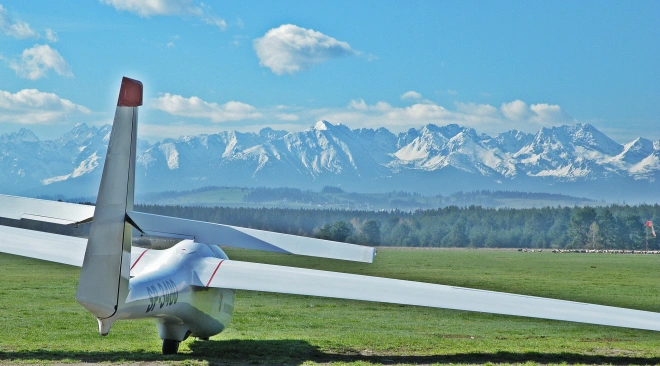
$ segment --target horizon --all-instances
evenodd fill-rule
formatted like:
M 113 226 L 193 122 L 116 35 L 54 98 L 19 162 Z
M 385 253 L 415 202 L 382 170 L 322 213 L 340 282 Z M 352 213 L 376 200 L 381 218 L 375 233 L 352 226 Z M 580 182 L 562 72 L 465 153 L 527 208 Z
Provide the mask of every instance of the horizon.
M 150 141 L 231 130 L 253 133 L 265 128 L 298 132 L 323 119 L 354 129 L 384 127 L 394 133 L 429 124 L 442 125 L 454 123 L 491 135 L 514 129 L 527 133 L 566 124 L 589 123 L 621 144 L 642 136 L 653 141 L 660 140 L 660 127 L 654 101 L 660 99 L 660 48 L 655 46 L 660 35 L 656 17 L 660 3 L 651 1 L 557 3 L 500 1 L 494 3 L 421 1 L 409 6 L 376 2 L 287 2 L 266 4 L 255 2 L 205 4 L 195 0 L 104 0 L 77 4 L 11 1 L 0 1 L 0 79 L 0 134 L 28 127 L 42 140 L 72 128 L 78 122 L 97 127 L 111 122 L 121 75 L 139 79 L 145 84 L 145 105 L 141 110 L 141 138 Z
M 375 131 L 384 129 L 395 135 L 406 133 L 410 130 L 418 131 L 428 126 L 434 126 L 440 128 L 447 127 L 453 125 L 457 126 L 463 129 L 469 128 L 474 129 L 478 135 L 484 134 L 491 138 L 495 138 L 499 135 L 514 131 L 536 136 L 543 129 L 551 129 L 566 127 L 571 127 L 580 125 L 585 126 L 591 126 L 603 134 L 617 143 L 623 146 L 640 139 L 655 142 L 660 142 L 660 139 L 654 140 L 639 136 L 629 141 L 621 143 L 591 124 L 587 123 L 577 122 L 573 124 L 567 124 L 545 127 L 541 127 L 535 132 L 526 132 L 513 129 L 498 132 L 496 135 L 481 132 L 475 128 L 456 124 L 451 124 L 439 125 L 430 123 L 416 127 L 410 127 L 409 130 L 396 132 L 391 130 L 384 126 L 380 127 L 362 127 L 354 128 L 340 123 L 336 124 L 326 120 L 320 120 L 315 123 L 302 130 L 294 131 L 289 131 L 282 129 L 275 129 L 270 126 L 264 126 L 261 130 L 244 132 L 233 129 L 220 130 L 212 133 L 206 133 L 182 135 L 175 137 L 166 137 L 159 140 L 155 138 L 150 139 L 140 135 L 138 130 L 138 135 L 142 141 L 145 141 L 151 145 L 170 139 L 175 140 L 185 139 L 187 137 L 207 136 L 231 132 L 260 134 L 264 130 L 271 130 L 275 132 L 284 132 L 288 135 L 289 134 L 313 130 L 315 129 L 319 122 L 325 122 L 335 126 L 343 126 L 348 128 L 352 131 L 365 129 Z M 17 131 L 9 131 L 0 133 L 0 137 L 7 136 L 20 133 L 21 130 L 26 130 L 32 133 L 41 141 L 52 141 L 57 139 L 83 125 L 90 129 L 95 128 L 100 129 L 104 127 L 111 127 L 111 124 L 97 125 L 91 125 L 84 122 L 79 122 L 68 130 L 64 131 L 59 135 L 48 138 L 40 138 L 29 126 L 21 126 Z

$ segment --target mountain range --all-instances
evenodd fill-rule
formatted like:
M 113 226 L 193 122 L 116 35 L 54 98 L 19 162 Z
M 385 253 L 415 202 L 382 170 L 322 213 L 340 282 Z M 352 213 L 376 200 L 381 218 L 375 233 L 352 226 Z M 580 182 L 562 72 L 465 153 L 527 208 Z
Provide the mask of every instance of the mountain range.
M 511 130 L 493 137 L 455 124 L 440 126 L 431 124 L 396 134 L 386 129 L 351 129 L 344 125 L 321 121 L 301 132 L 287 132 L 266 128 L 257 133 L 226 132 L 169 139 L 152 144 L 139 140 L 136 173 L 136 191 L 144 193 L 172 190 L 187 190 L 207 186 L 265 187 L 288 187 L 317 190 L 325 186 L 338 186 L 347 191 L 365 192 L 406 191 L 432 195 L 484 189 L 558 193 L 611 201 L 657 202 L 660 172 L 660 142 L 640 138 L 625 144 L 619 144 L 588 123 L 542 128 L 535 134 Z M 79 124 L 56 140 L 40 140 L 28 129 L 0 136 L 0 193 L 34 196 L 59 195 L 66 197 L 94 196 L 98 188 L 111 126 L 93 127 Z

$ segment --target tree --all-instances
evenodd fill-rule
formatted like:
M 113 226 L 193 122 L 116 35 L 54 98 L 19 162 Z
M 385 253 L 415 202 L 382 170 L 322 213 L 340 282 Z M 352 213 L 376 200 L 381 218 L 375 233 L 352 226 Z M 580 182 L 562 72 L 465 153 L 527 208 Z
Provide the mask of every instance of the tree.
M 591 249 L 596 249 L 601 247 L 601 239 L 602 241 L 599 231 L 599 227 L 598 223 L 594 221 L 590 226 L 589 229 L 588 235 L 591 241 Z
M 317 238 L 341 242 L 344 242 L 351 233 L 351 225 L 344 221 L 336 221 L 331 225 L 327 223 L 322 227 L 316 235 Z
M 573 213 L 570 218 L 569 223 L 569 234 L 572 239 L 573 246 L 582 248 L 587 246 L 590 242 L 589 231 L 591 225 L 595 220 L 597 215 L 595 209 L 591 207 L 583 207 L 581 208 L 575 208 Z
M 466 228 L 465 224 L 461 221 L 457 221 L 452 227 L 449 233 L 443 240 L 443 245 L 449 247 L 466 247 L 469 243 L 469 238 L 466 232 Z
M 597 216 L 596 221 L 598 224 L 601 241 L 603 248 L 608 249 L 612 248 L 616 248 L 617 242 L 617 225 L 616 220 L 611 212 L 608 208 L 604 208 Z
M 381 236 L 380 235 L 380 222 L 373 220 L 368 220 L 361 225 L 360 229 L 360 233 L 357 241 L 361 244 L 372 245 L 380 245 Z
M 400 246 L 407 246 L 410 244 L 409 237 L 412 231 L 409 226 L 406 222 L 401 222 L 393 228 L 391 232 L 390 240 L 390 244 Z
M 627 229 L 629 245 L 629 249 L 645 249 L 645 229 L 643 221 L 639 215 L 630 213 L 625 216 L 624 219 L 625 225 Z

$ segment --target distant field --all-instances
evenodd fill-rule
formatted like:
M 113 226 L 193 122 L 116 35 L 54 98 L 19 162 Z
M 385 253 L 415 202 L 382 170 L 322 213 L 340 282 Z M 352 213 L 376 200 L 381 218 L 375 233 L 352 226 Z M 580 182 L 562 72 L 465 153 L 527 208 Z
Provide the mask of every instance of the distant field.
M 200 364 L 300 364 L 304 363 L 415 364 L 451 363 L 464 364 L 502 363 L 563 364 L 660 364 L 660 333 L 591 325 L 406 306 L 242 291 L 238 293 L 233 322 L 227 331 L 207 341 L 188 340 L 181 345 L 182 355 L 160 356 L 160 344 L 154 324 L 150 320 L 118 322 L 108 337 L 98 336 L 96 321 L 75 302 L 74 297 L 79 269 L 7 255 L 0 255 L 0 362 L 8 364 L 23 363 L 87 363 L 109 361 L 121 363 L 195 365 Z M 524 253 L 504 250 L 429 250 L 380 249 L 373 265 L 228 249 L 227 253 L 233 259 L 295 266 L 438 283 L 604 304 L 660 312 L 659 278 L 660 256 L 589 254 Z

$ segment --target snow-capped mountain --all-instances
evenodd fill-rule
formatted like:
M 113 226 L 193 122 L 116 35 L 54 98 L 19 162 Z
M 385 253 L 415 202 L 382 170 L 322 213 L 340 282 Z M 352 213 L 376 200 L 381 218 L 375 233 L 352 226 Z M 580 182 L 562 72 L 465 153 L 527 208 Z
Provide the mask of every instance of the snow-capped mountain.
M 415 191 L 426 194 L 446 194 L 463 190 L 486 189 L 556 192 L 602 199 L 656 202 L 654 194 L 660 187 L 656 179 L 660 174 L 660 143 L 639 138 L 622 146 L 589 124 L 568 125 L 542 129 L 534 135 L 513 130 L 492 137 L 458 125 L 437 126 L 430 124 L 395 135 L 385 128 L 352 130 L 346 126 L 320 121 L 304 131 L 289 133 L 268 128 L 256 133 L 225 132 L 163 140 L 154 144 L 139 141 L 136 185 L 141 192 L 194 189 L 205 186 L 285 186 L 316 190 L 327 185 L 338 185 L 348 190 L 371 192 L 398 190 Z M 41 141 L 28 129 L 0 136 L 0 193 L 37 195 L 92 196 L 97 192 L 111 126 L 91 127 L 81 124 L 57 139 Z

